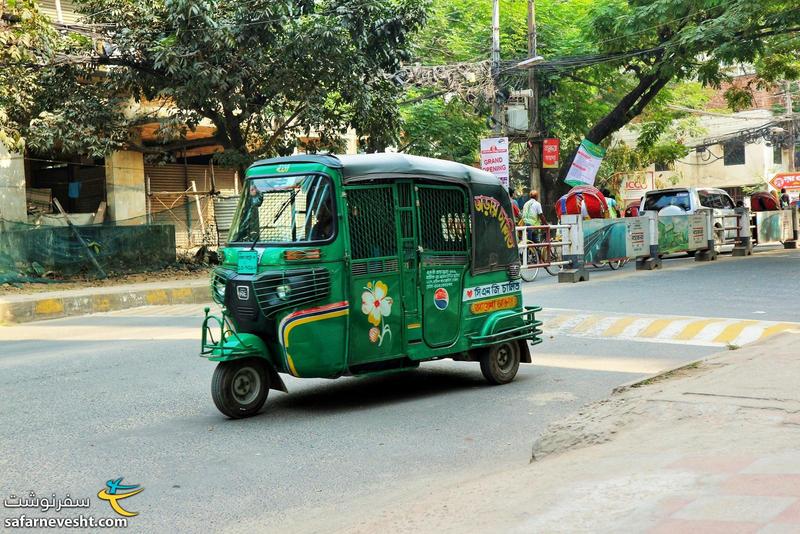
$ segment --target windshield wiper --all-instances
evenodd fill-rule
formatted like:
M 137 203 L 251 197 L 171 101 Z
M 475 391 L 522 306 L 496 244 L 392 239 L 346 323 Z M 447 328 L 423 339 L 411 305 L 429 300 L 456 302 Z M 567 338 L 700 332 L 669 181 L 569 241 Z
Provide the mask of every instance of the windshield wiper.
M 273 219 L 272 223 L 275 223 L 280 217 L 286 209 L 294 200 L 297 195 L 300 191 L 300 188 L 298 188 L 292 192 L 287 200 L 282 204 L 277 213 Z
M 258 232 L 255 239 L 251 245 L 250 250 L 252 251 L 260 239 L 261 230 L 268 228 L 277 221 L 286 209 L 293 201 L 297 195 L 300 191 L 300 189 L 296 189 L 296 190 L 292 192 L 287 200 L 283 202 L 274 218 L 273 219 L 272 223 L 262 226 L 258 228 Z

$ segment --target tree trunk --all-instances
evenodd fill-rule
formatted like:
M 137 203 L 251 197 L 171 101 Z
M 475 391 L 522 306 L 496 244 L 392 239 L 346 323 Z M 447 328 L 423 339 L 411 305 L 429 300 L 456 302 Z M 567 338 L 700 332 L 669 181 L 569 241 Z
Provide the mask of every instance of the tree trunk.
M 661 75 L 657 69 L 653 73 L 642 77 L 636 87 L 626 94 L 610 112 L 602 118 L 590 129 L 584 138 L 598 145 L 627 124 L 642 112 L 646 105 L 650 103 L 670 80 L 671 76 Z M 543 207 L 548 220 L 555 220 L 555 205 L 558 199 L 571 188 L 564 182 L 577 152 L 577 146 L 563 161 L 559 169 L 542 169 L 542 192 L 541 196 Z
M 657 69 L 654 73 L 642 77 L 636 87 L 626 94 L 614 108 L 594 125 L 584 137 L 593 143 L 599 144 L 628 123 L 642 112 L 646 105 L 650 103 L 670 80 L 671 76 L 660 75 Z M 566 176 L 574 158 L 576 151 L 574 151 L 564 161 L 559 170 L 559 177 L 562 181 Z

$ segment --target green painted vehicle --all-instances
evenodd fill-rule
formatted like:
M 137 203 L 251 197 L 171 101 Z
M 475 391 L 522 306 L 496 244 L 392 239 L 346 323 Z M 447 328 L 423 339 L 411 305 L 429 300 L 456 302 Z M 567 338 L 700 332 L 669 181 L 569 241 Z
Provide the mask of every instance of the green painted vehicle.
M 420 362 L 445 358 L 477 362 L 489 383 L 504 384 L 515 378 L 520 362 L 531 363 L 530 345 L 540 343 L 541 323 L 534 318 L 539 308 L 523 307 L 519 278 L 519 260 L 509 195 L 493 175 L 453 162 L 395 154 L 339 156 L 303 155 L 259 161 L 248 168 L 242 194 L 219 266 L 212 274 L 211 290 L 214 301 L 222 306 L 221 316 L 205 314 L 201 355 L 218 363 L 212 382 L 212 397 L 220 412 L 232 418 L 248 417 L 261 410 L 270 389 L 287 391 L 281 375 L 330 378 L 390 372 L 418 367 Z

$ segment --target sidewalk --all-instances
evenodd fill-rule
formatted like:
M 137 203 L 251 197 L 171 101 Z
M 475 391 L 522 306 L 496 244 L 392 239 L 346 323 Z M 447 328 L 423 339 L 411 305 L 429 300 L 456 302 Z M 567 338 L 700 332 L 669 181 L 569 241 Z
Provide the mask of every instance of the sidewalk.
M 19 295 L 10 295 L 0 296 L 0 325 L 20 323 L 125 309 L 134 307 L 152 305 L 202 303 L 211 301 L 208 275 L 199 278 L 108 286 L 41 292 Z
M 620 392 L 547 429 L 534 447 L 532 464 L 508 471 L 448 485 L 432 486 L 411 496 L 408 492 L 383 509 L 362 503 L 363 511 L 342 510 L 351 518 L 359 518 L 355 524 L 334 526 L 344 532 L 502 532 L 525 533 L 575 532 L 722 533 L 800 533 L 800 349 L 800 334 L 785 333 L 735 351 L 726 351 L 702 362 Z

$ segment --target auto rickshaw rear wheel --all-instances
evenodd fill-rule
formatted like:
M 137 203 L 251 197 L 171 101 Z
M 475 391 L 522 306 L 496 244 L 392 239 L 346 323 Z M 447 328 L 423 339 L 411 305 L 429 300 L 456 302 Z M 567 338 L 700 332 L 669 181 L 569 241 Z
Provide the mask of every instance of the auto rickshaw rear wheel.
M 516 341 L 507 341 L 489 347 L 485 349 L 481 357 L 480 362 L 481 370 L 484 377 L 489 383 L 499 385 L 511 382 L 515 377 L 518 371 L 520 362 L 520 355 L 519 346 Z
M 216 367 L 212 380 L 212 398 L 219 411 L 231 418 L 242 418 L 254 415 L 262 408 L 267 398 L 270 387 L 267 363 L 258 358 L 247 358 L 245 359 L 221 362 Z

